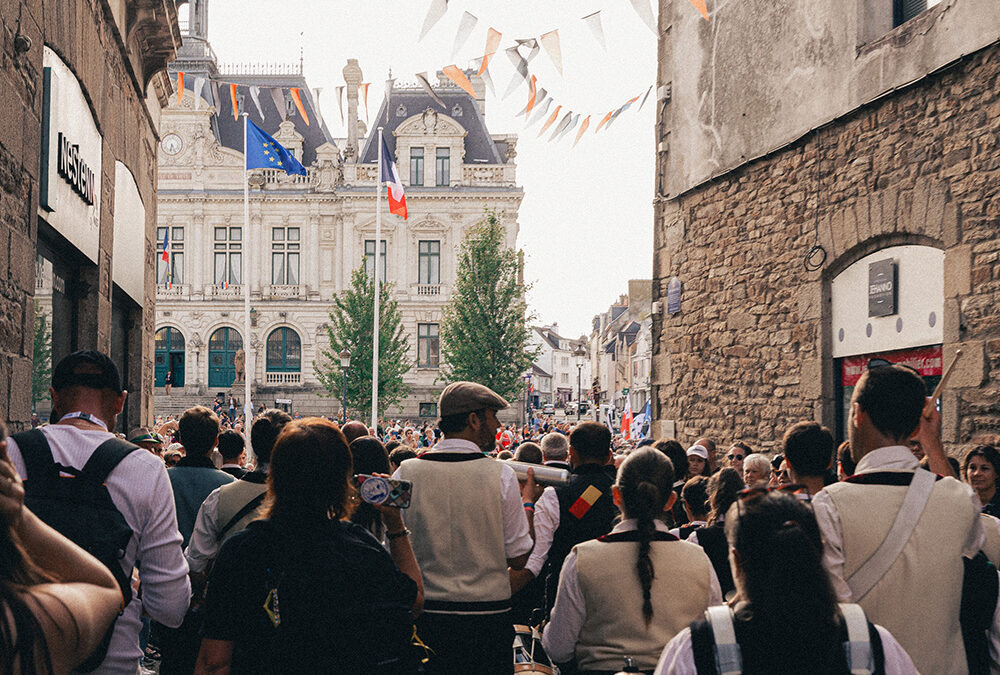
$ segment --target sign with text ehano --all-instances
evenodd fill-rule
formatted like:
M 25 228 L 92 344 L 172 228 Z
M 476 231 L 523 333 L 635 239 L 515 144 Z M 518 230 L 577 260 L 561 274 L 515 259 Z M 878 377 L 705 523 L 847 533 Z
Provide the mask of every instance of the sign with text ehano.
M 895 260 L 889 259 L 869 264 L 868 309 L 868 317 L 890 316 L 897 312 L 897 266 Z

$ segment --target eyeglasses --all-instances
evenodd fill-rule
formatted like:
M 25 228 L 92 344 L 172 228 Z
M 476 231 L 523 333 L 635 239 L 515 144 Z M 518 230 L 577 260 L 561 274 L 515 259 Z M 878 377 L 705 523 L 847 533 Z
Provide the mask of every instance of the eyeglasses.
M 744 459 L 744 455 L 727 454 L 727 458 L 730 460 L 742 460 Z

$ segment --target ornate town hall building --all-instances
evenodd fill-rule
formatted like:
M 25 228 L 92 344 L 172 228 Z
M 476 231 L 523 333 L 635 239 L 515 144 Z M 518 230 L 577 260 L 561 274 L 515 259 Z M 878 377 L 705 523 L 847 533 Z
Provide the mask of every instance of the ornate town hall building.
M 491 135 L 486 127 L 483 81 L 473 77 L 476 99 L 454 86 L 434 87 L 446 109 L 417 87 L 398 86 L 376 114 L 370 132 L 359 118 L 358 93 L 363 71 L 352 58 L 345 68 L 348 138 L 333 138 L 319 119 L 300 67 L 284 73 L 265 72 L 219 73 L 207 36 L 205 2 L 194 2 L 175 70 L 184 72 L 189 85 L 179 106 L 176 95 L 162 112 L 159 163 L 158 256 L 166 239 L 170 263 L 158 259 L 156 321 L 157 412 L 165 412 L 229 389 L 235 377 L 235 355 L 242 347 L 254 352 L 254 404 L 290 406 L 295 412 L 329 414 L 340 405 L 327 397 L 313 370 L 329 343 L 326 327 L 333 297 L 349 287 L 351 273 L 363 263 L 393 283 L 414 368 L 405 376 L 411 392 L 401 408 L 382 412 L 413 417 L 436 415 L 439 371 L 439 325 L 455 279 L 456 253 L 465 231 L 490 208 L 506 211 L 507 246 L 515 246 L 518 208 L 524 192 L 515 184 L 515 135 Z M 287 176 L 281 171 L 260 170 L 250 173 L 249 250 L 244 250 L 242 121 L 234 119 L 228 83 L 237 83 L 237 106 L 301 160 L 308 170 L 307 176 Z M 375 243 L 376 124 L 381 125 L 406 189 L 409 220 L 390 215 L 383 203 L 382 242 Z M 251 283 L 251 335 L 243 335 L 243 283 Z M 308 126 L 286 90 L 294 86 L 301 90 Z M 174 392 L 167 400 L 161 387 L 167 370 L 174 372 Z M 205 77 L 197 107 L 191 82 Z M 249 94 L 252 85 L 260 88 L 260 110 Z M 212 94 L 212 82 L 226 82 L 220 98 Z M 267 88 L 282 88 L 284 107 L 279 97 L 266 95 Z

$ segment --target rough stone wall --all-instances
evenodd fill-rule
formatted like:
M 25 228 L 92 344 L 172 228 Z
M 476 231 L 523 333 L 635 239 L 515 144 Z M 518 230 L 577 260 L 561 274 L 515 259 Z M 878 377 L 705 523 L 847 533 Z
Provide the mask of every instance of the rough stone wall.
M 33 320 L 42 105 L 43 44 L 52 48 L 74 70 L 88 98 L 103 138 L 101 238 L 98 266 L 82 275 L 91 292 L 80 300 L 78 334 L 80 348 L 110 349 L 112 256 L 115 161 L 120 160 L 132 170 L 147 213 L 147 260 L 135 262 L 152 268 L 155 251 L 155 164 L 157 137 L 144 103 L 145 93 L 137 90 L 119 35 L 125 28 L 116 26 L 106 3 L 96 0 L 15 0 L 0 3 L 0 222 L 0 418 L 16 429 L 30 419 Z M 133 390 L 128 422 L 132 427 L 152 417 L 152 331 L 155 287 L 147 282 L 148 295 L 142 311 L 131 319 L 148 332 L 130 348 L 141 347 L 142 353 L 133 352 L 132 367 L 126 377 Z M 14 39 L 18 30 L 32 40 L 26 53 L 15 54 Z
M 743 166 L 660 205 L 655 229 L 654 300 L 665 300 L 667 281 L 676 274 L 684 284 L 682 312 L 670 317 L 663 313 L 654 320 L 654 419 L 676 421 L 676 437 L 685 442 L 706 434 L 726 442 L 742 437 L 756 447 L 775 448 L 788 425 L 803 419 L 818 419 L 833 428 L 835 404 L 829 330 L 829 289 L 832 278 L 856 259 L 887 246 L 912 243 L 945 249 L 944 363 L 962 346 L 964 354 L 944 394 L 943 436 L 954 453 L 971 443 L 1000 440 L 1000 113 L 1000 44 L 995 44 L 911 86 L 844 117 L 755 162 Z M 809 272 L 804 265 L 805 255 L 817 243 L 828 254 L 821 269 Z

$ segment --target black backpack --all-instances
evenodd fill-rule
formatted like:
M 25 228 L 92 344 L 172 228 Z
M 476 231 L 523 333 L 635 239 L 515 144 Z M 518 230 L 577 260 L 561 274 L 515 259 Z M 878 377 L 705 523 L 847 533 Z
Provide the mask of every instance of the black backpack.
M 42 520 L 91 554 L 108 568 L 119 584 L 123 597 L 123 608 L 132 600 L 131 575 L 126 575 L 120 562 L 133 533 L 125 518 L 115 506 L 104 482 L 113 469 L 129 454 L 140 448 L 116 437 L 109 439 L 96 448 L 82 470 L 56 464 L 44 434 L 38 430 L 29 430 L 12 435 L 21 453 L 27 474 L 24 481 L 25 505 Z M 116 622 L 111 623 L 96 650 L 76 670 L 82 672 L 93 671 L 104 662 Z

